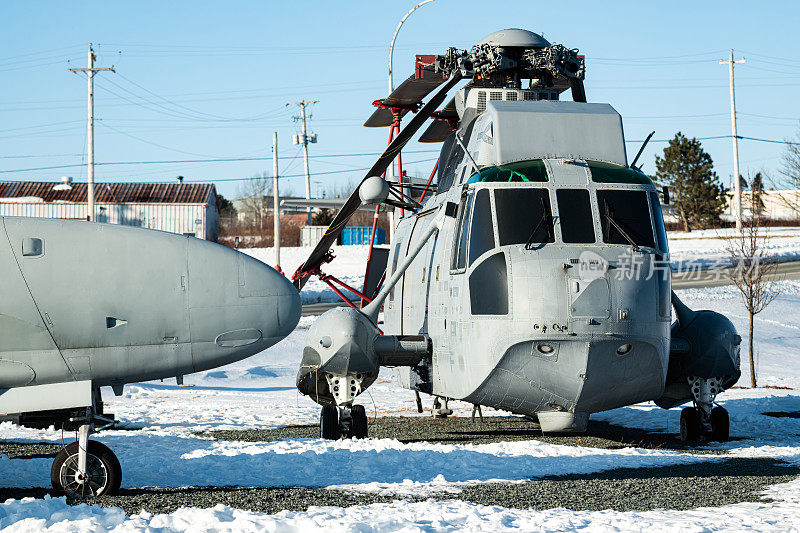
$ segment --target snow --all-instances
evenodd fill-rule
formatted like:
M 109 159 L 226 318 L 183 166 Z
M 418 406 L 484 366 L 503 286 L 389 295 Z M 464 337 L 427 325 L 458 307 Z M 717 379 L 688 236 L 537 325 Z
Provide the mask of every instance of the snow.
M 519 483 L 544 475 L 594 472 L 623 467 L 641 467 L 721 460 L 732 457 L 770 457 L 800 465 L 800 419 L 768 417 L 762 412 L 800 410 L 800 325 L 795 317 L 800 306 L 800 281 L 782 281 L 780 297 L 755 319 L 757 370 L 760 383 L 793 389 L 731 389 L 717 398 L 730 412 L 733 441 L 708 445 L 728 452 L 723 456 L 637 448 L 603 449 L 556 445 L 533 440 L 487 444 L 402 443 L 392 439 L 329 441 L 318 439 L 285 439 L 268 442 L 216 441 L 197 432 L 221 429 L 267 428 L 317 422 L 319 406 L 297 393 L 294 382 L 306 331 L 314 317 L 306 317 L 288 338 L 266 351 L 231 365 L 185 377 L 184 387 L 171 382 L 152 382 L 129 385 L 119 398 L 104 390 L 104 402 L 127 428 L 104 432 L 96 437 L 114 450 L 124 467 L 123 487 L 174 487 L 212 485 L 325 487 L 397 495 L 396 502 L 352 507 L 313 507 L 305 511 L 268 515 L 220 506 L 208 509 L 183 508 L 169 514 L 128 516 L 119 509 L 85 505 L 68 506 L 64 499 L 11 499 L 0 505 L 0 531 L 55 531 L 138 530 L 301 531 L 324 528 L 333 531 L 459 531 L 595 529 L 600 530 L 686 529 L 691 531 L 756 529 L 765 531 L 800 529 L 800 480 L 768 488 L 769 500 L 687 511 L 657 510 L 645 512 L 579 512 L 562 509 L 539 511 L 510 509 L 453 501 L 437 501 L 437 494 L 458 492 L 466 484 L 497 482 Z M 662 410 L 647 402 L 598 414 L 591 418 L 624 426 L 677 433 L 680 409 Z M 735 323 L 747 346 L 747 315 L 733 287 L 681 290 L 678 295 L 692 308 L 722 311 Z M 384 373 L 363 398 L 370 416 L 417 416 L 413 393 L 400 388 Z M 50 459 L 11 459 L 0 455 L 0 487 L 49 487 Z M 328 272 L 358 286 L 367 247 L 341 247 Z M 54 430 L 32 430 L 5 423 L 0 424 L 0 439 L 24 442 L 57 442 L 74 438 Z M 712 258 L 718 236 L 694 231 L 690 239 L 672 239 L 673 259 L 683 253 Z M 306 258 L 307 248 L 283 248 L 283 270 L 292 271 Z M 795 246 L 797 227 L 783 231 L 772 241 L 788 254 Z M 333 293 L 325 286 L 313 287 L 310 298 L 325 301 Z M 246 251 L 267 263 L 273 258 L 271 249 Z M 453 401 L 456 416 L 469 416 L 472 406 Z M 406 495 L 429 495 L 428 501 L 412 503 L 401 499 Z M 745 349 L 741 384 L 750 382 Z
M 726 246 L 726 241 L 737 234 L 735 229 L 712 229 L 688 232 L 668 232 L 671 263 L 674 271 L 684 271 L 694 269 L 720 268 L 730 266 L 731 262 Z M 791 261 L 800 260 L 800 227 L 768 227 L 763 229 L 766 240 L 764 247 L 766 254 L 773 256 L 780 261 Z

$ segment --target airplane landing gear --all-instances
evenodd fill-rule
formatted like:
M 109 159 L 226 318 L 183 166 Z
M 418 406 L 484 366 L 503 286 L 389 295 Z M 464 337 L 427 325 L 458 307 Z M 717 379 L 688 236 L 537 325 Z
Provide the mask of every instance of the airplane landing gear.
M 368 421 L 365 409 L 363 405 L 341 406 L 327 405 L 322 407 L 320 417 L 320 428 L 321 438 L 329 440 L 337 440 L 342 437 L 349 438 L 357 438 L 362 439 L 367 437 L 368 433 Z
M 727 410 L 720 406 L 714 407 L 713 403 L 717 394 L 722 391 L 720 384 L 721 380 L 716 378 L 706 379 L 689 376 L 689 381 L 693 397 L 694 407 L 687 407 L 682 410 L 680 424 L 680 437 L 682 441 L 694 441 L 704 439 L 723 442 L 729 440 L 729 418 Z
M 100 442 L 89 440 L 89 434 L 96 429 L 95 422 L 102 422 L 104 426 L 109 424 L 109 419 L 92 413 L 92 409 L 87 409 L 86 416 L 73 418 L 71 422 L 78 423 L 78 441 L 68 445 L 58 453 L 51 468 L 51 482 L 55 492 L 76 499 L 83 499 L 116 494 L 120 488 L 122 477 L 121 466 L 115 454 L 106 446 Z
M 442 398 L 437 396 L 434 400 L 432 411 L 432 414 L 434 418 L 444 419 L 453 414 L 452 410 L 448 408 L 448 398 Z

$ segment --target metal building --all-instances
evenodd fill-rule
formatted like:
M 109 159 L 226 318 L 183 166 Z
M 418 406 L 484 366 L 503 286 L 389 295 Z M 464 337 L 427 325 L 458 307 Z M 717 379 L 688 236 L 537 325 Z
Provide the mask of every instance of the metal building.
M 95 183 L 96 221 L 155 229 L 216 241 L 219 233 L 219 211 L 214 184 L 150 183 Z M 72 183 L 66 179 L 61 182 L 0 182 L 0 216 L 21 216 L 87 220 L 87 183 Z

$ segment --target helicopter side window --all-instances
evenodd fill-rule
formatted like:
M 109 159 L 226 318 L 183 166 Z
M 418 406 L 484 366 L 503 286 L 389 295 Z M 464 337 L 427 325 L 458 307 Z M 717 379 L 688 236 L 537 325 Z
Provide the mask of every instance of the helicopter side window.
M 515 244 L 538 244 L 554 242 L 554 234 L 548 189 L 540 188 L 500 188 L 495 190 L 495 198 L 500 246 Z
M 597 191 L 597 196 L 604 242 L 608 244 L 628 244 L 635 246 L 655 247 L 654 236 L 650 218 L 650 210 L 647 199 L 647 192 L 639 190 L 624 190 L 602 189 Z
M 594 224 L 590 202 L 589 191 L 584 189 L 558 189 L 556 194 L 559 212 L 562 237 L 563 243 L 595 243 Z
M 668 244 L 661 206 L 656 192 L 651 191 L 649 194 L 650 196 L 650 204 L 659 248 L 663 253 L 668 253 Z
M 461 204 L 461 212 L 459 216 L 459 231 L 455 241 L 455 247 L 453 255 L 453 260 L 451 268 L 455 270 L 461 270 L 466 268 L 466 255 L 468 239 L 468 234 L 469 228 L 468 223 L 473 196 L 469 194 Z
M 479 257 L 489 250 L 495 247 L 494 231 L 492 219 L 490 196 L 489 190 L 484 188 L 476 191 L 473 211 L 469 244 L 469 263 L 470 265 Z

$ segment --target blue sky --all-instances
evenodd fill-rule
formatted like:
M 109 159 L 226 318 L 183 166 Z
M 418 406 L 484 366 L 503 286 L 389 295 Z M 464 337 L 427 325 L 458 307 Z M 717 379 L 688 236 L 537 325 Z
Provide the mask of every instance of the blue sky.
M 85 181 L 86 80 L 66 69 L 85 66 L 88 42 L 95 43 L 99 66 L 114 65 L 117 71 L 96 76 L 96 162 L 104 163 L 271 156 L 271 132 L 278 131 L 281 175 L 302 174 L 302 160 L 290 137 L 299 130 L 286 103 L 303 99 L 320 101 L 312 109 L 311 129 L 319 135 L 319 142 L 311 146 L 312 193 L 358 181 L 377 155 L 324 156 L 377 153 L 385 146 L 387 130 L 362 128 L 376 98 L 386 97 L 388 44 L 397 22 L 414 2 L 329 2 L 203 1 L 156 2 L 2 2 L 0 13 L 5 23 L 0 42 L 0 180 L 55 179 L 65 175 Z M 736 67 L 739 135 L 780 140 L 795 134 L 800 114 L 800 33 L 796 29 L 800 8 L 799 2 L 562 2 L 437 0 L 418 9 L 403 26 L 395 50 L 396 82 L 412 73 L 414 53 L 440 53 L 450 46 L 467 48 L 492 31 L 516 26 L 543 33 L 549 41 L 581 49 L 587 60 L 586 90 L 589 101 L 610 103 L 622 114 L 628 140 L 642 139 L 656 129 L 655 139 L 671 138 L 678 130 L 689 136 L 708 137 L 730 134 L 727 66 L 717 64 L 732 48 L 748 62 Z M 237 162 L 122 165 L 96 166 L 96 180 L 168 181 L 180 174 L 193 181 L 214 181 L 222 194 L 235 197 L 243 179 L 272 169 L 271 160 Z M 775 174 L 780 164 L 781 144 L 740 141 L 741 173 L 763 170 Z M 702 141 L 726 185 L 732 170 L 731 139 Z M 439 146 L 412 142 L 407 146 L 406 165 L 412 172 L 428 172 Z M 654 172 L 653 155 L 665 145 L 653 142 L 643 156 L 645 171 Z M 288 177 L 283 181 L 294 193 L 303 193 L 303 177 Z M 639 145 L 628 145 L 631 158 Z M 21 169 L 78 165 L 27 171 Z

